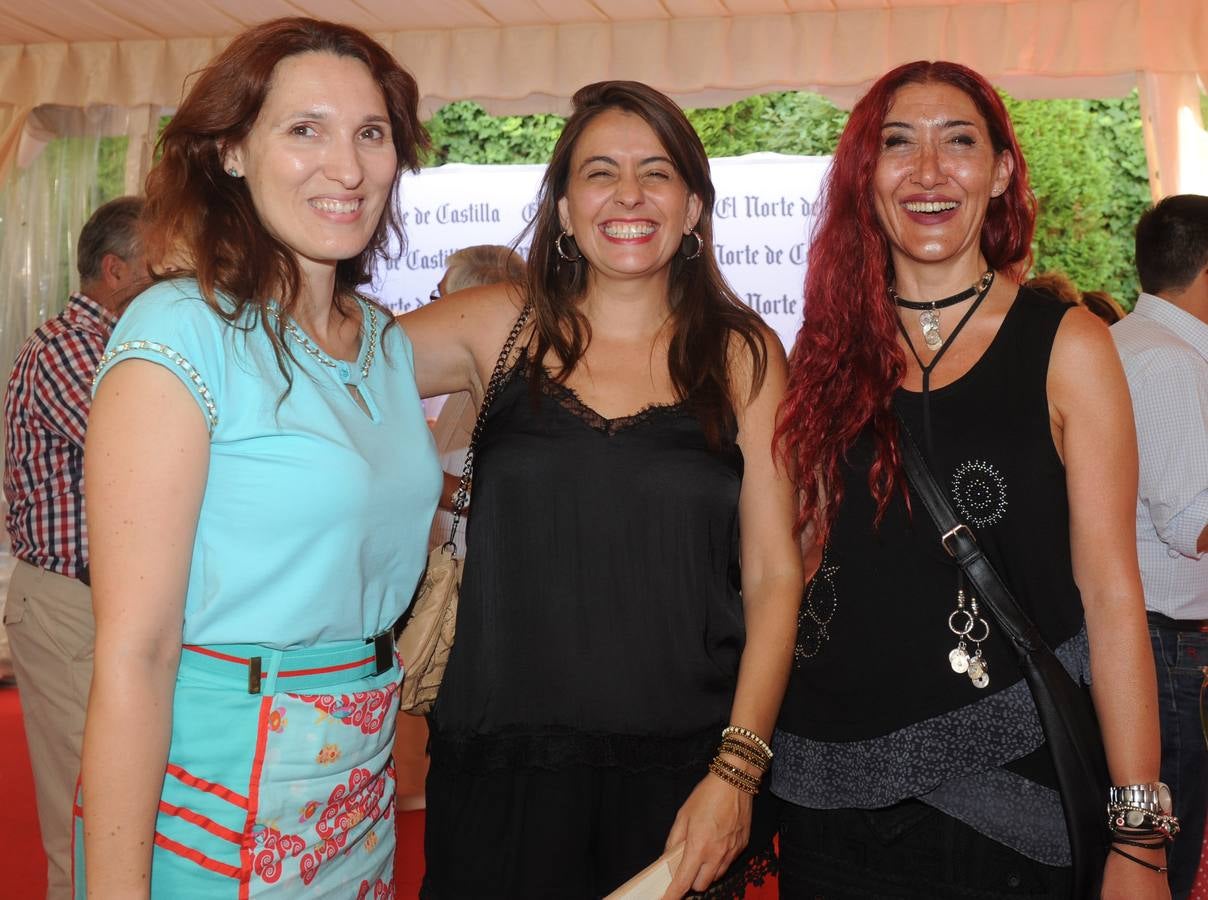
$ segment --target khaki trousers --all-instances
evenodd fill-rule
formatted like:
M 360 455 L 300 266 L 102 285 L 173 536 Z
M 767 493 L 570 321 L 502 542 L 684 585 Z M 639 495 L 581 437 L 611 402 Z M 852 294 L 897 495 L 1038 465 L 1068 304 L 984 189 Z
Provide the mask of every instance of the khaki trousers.
M 42 840 L 48 862 L 48 900 L 70 900 L 72 885 L 72 807 L 79 768 L 86 707 L 92 674 L 95 631 L 89 588 L 78 581 L 19 561 L 12 575 L 4 618 L 13 658 L 33 772 Z

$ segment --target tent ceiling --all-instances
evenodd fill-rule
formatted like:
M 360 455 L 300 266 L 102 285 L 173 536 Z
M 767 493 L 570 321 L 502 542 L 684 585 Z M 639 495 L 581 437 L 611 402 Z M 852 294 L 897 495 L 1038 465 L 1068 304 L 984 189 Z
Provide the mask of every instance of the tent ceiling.
M 187 4 L 174 0 L 45 0 L 37 5 L 25 0 L 0 0 L 0 44 L 169 39 L 233 34 L 258 21 L 278 16 L 301 15 L 335 19 L 374 32 L 608 23 L 860 10 L 1028 3 L 1032 0 L 941 0 L 255 0 L 213 0 Z
M 1122 95 L 1140 84 L 1147 118 L 1166 137 L 1154 140 L 1166 147 L 1203 140 L 1196 97 L 1208 79 L 1208 2 L 1204 0 L 191 0 L 0 0 L 0 173 L 16 151 L 16 142 L 32 110 L 41 106 L 170 109 L 178 103 L 185 80 L 246 26 L 281 15 L 307 15 L 346 22 L 371 32 L 418 78 L 425 114 L 454 99 L 475 99 L 495 113 L 565 111 L 574 89 L 591 81 L 622 77 L 648 82 L 684 105 L 719 105 L 760 91 L 810 88 L 848 105 L 878 76 L 899 63 L 919 58 L 950 59 L 970 65 L 1018 97 L 1085 97 Z M 1197 156 L 1180 148 L 1170 159 Z
M 175 105 L 184 76 L 202 66 L 230 37 L 252 23 L 280 15 L 310 15 L 346 22 L 372 32 L 418 77 L 428 112 L 451 99 L 474 98 L 498 113 L 562 110 L 575 87 L 597 79 L 623 77 L 649 82 L 684 103 L 708 106 L 767 89 L 814 88 L 843 103 L 852 101 L 870 81 L 895 64 L 917 58 L 949 58 L 969 64 L 1019 96 L 1104 96 L 1128 92 L 1140 72 L 1191 74 L 1208 81 L 1208 4 L 1201 0 L 250 0 L 0 0 L 0 103 L 30 108 L 40 105 Z

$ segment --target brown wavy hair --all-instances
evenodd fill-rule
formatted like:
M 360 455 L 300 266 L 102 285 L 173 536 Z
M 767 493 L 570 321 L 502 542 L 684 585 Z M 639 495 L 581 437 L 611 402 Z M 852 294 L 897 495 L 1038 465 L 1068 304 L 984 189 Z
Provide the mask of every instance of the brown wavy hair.
M 692 126 L 675 102 L 650 86 L 633 81 L 607 81 L 587 85 L 574 93 L 572 112 L 558 140 L 540 186 L 536 215 L 524 235 L 531 235 L 527 274 L 527 293 L 533 308 L 535 339 L 534 359 L 542 360 L 550 350 L 561 364 L 557 380 L 564 382 L 584 354 L 591 339 L 590 324 L 577 305 L 587 287 L 588 263 L 583 257 L 573 262 L 561 259 L 554 244 L 562 232 L 557 205 L 566 192 L 575 144 L 589 124 L 606 110 L 618 110 L 639 116 L 655 133 L 690 192 L 698 197 L 703 207 L 695 229 L 702 241 L 699 255 L 691 260 L 677 252 L 670 261 L 669 294 L 673 331 L 668 353 L 669 372 L 678 398 L 690 404 L 713 446 L 736 426 L 736 415 L 729 368 L 730 339 L 735 335 L 744 342 L 752 357 L 751 398 L 757 394 L 766 373 L 767 353 L 761 319 L 729 288 L 714 257 L 712 219 L 715 196 L 706 151 Z M 536 392 L 540 373 L 535 365 L 530 374 L 532 388 Z
M 271 88 L 276 67 L 283 59 L 305 53 L 326 53 L 362 61 L 383 93 L 399 166 L 388 203 L 368 245 L 354 258 L 337 261 L 334 303 L 346 315 L 356 289 L 370 281 L 375 260 L 385 258 L 391 235 L 404 246 L 396 186 L 404 168 L 416 172 L 430 141 L 418 118 L 419 91 L 415 81 L 380 44 L 359 30 L 335 23 L 295 17 L 267 21 L 240 34 L 200 73 L 158 141 L 161 158 L 148 175 L 144 225 L 147 260 L 156 280 L 193 275 L 209 305 L 228 322 L 237 322 L 249 306 L 257 308 L 258 319 L 270 337 L 283 376 L 292 383 L 286 360 L 291 355 L 284 340 L 284 316 L 272 324 L 266 302 L 275 297 L 286 315 L 294 309 L 303 278 L 293 251 L 267 231 L 256 211 L 245 181 L 225 174 L 222 160 L 225 150 L 240 143 L 250 133 Z M 235 302 L 233 311 L 217 303 L 219 290 Z

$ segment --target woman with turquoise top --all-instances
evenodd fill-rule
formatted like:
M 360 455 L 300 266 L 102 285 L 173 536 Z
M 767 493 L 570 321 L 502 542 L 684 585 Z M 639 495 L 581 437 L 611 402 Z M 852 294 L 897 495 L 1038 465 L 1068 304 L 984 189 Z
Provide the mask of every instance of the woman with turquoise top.
M 200 75 L 161 138 L 163 155 L 148 179 L 146 243 L 155 285 L 135 300 L 118 325 L 98 370 L 85 464 L 97 633 L 95 674 L 84 741 L 75 884 L 77 897 L 393 897 L 394 779 L 390 756 L 400 675 L 391 632 L 409 602 L 424 565 L 427 533 L 442 481 L 414 383 L 411 346 L 386 311 L 356 294 L 400 224 L 394 198 L 401 167 L 415 169 L 426 139 L 417 118 L 417 85 L 383 48 L 355 29 L 306 19 L 280 19 L 239 35 Z

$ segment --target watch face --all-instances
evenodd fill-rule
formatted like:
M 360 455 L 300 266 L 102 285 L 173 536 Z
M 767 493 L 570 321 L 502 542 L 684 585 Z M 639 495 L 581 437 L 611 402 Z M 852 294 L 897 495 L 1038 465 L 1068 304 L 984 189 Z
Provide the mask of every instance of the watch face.
M 1159 812 L 1163 815 L 1171 815 L 1173 806 L 1171 793 L 1169 788 L 1165 783 L 1158 782 L 1156 785 L 1157 803 Z

